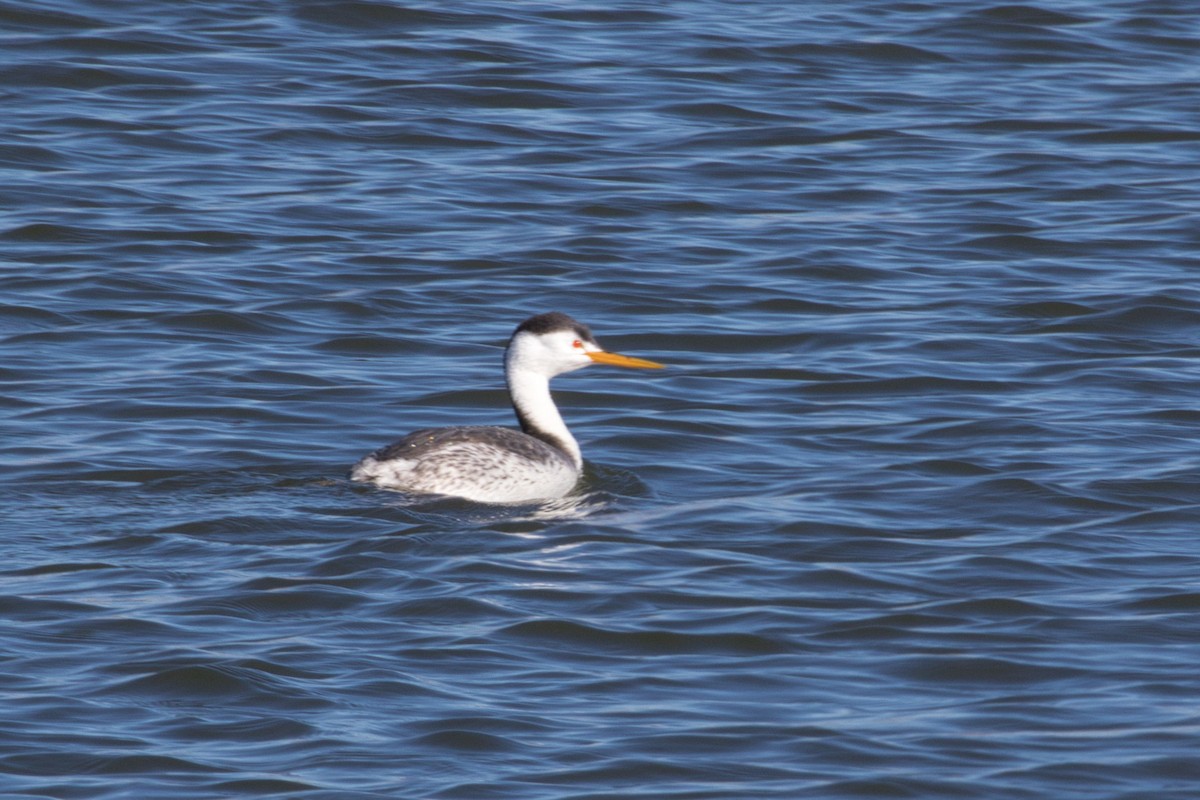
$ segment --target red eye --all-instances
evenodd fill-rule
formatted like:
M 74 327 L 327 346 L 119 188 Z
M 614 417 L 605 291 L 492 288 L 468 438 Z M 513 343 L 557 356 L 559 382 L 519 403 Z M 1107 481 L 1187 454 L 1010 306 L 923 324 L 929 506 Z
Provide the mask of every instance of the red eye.
M 583 342 L 580 340 L 574 340 L 572 346 L 576 349 L 583 349 Z

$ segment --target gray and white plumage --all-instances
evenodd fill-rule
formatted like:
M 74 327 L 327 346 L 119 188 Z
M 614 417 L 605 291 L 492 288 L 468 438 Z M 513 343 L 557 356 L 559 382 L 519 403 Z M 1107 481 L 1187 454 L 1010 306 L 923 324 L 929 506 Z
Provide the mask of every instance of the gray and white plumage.
M 412 493 L 448 495 L 486 503 L 521 503 L 561 497 L 572 491 L 582 471 L 583 461 L 579 446 L 563 421 L 548 389 L 552 377 L 596 363 L 639 368 L 661 368 L 660 364 L 604 351 L 586 326 L 561 313 L 553 312 L 532 317 L 517 326 L 505 351 L 505 374 L 511 400 L 522 430 L 487 426 L 470 426 L 419 430 L 361 459 L 351 470 L 351 479 Z

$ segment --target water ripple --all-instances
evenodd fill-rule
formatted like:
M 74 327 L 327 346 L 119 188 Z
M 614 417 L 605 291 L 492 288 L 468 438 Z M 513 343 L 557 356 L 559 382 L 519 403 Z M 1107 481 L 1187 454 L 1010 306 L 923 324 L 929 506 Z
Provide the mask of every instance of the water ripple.
M 298 2 L 267 8 L 224 2 L 108 8 L 73 0 L 50 10 L 0 0 L 7 110 L 1 160 L 0 455 L 4 465 L 3 667 L 5 796 L 410 798 L 713 797 L 1189 798 L 1194 794 L 1197 469 L 1193 378 L 1200 304 L 1195 288 L 1198 29 L 1181 2 L 751 4 L 649 4 Z M 591 370 L 556 382 L 557 396 L 589 462 L 578 492 L 559 502 L 504 509 L 376 491 L 345 480 L 347 465 L 382 441 L 430 424 L 512 424 L 498 358 L 515 322 L 554 307 L 592 323 L 605 344 L 669 364 L 654 380 Z

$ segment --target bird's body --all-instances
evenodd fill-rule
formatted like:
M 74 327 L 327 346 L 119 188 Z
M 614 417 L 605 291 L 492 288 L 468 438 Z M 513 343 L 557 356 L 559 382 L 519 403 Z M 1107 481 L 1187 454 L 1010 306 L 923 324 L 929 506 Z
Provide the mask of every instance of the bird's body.
M 521 426 L 521 431 L 501 427 L 471 426 L 419 430 L 363 458 L 352 469 L 351 478 L 410 493 L 448 495 L 486 503 L 523 503 L 565 496 L 576 484 L 584 466 L 579 446 L 564 423 L 549 392 L 549 380 L 556 375 L 596 363 L 643 368 L 660 368 L 658 364 L 602 351 L 587 327 L 558 312 L 534 316 L 517 327 L 505 353 L 505 374 L 512 403 Z
M 361 460 L 353 469 L 352 478 L 372 482 L 381 486 L 415 493 L 452 495 L 484 503 L 516 503 L 563 496 L 576 485 L 580 470 L 564 453 L 534 437 L 517 430 L 499 427 L 465 426 L 419 430 Z

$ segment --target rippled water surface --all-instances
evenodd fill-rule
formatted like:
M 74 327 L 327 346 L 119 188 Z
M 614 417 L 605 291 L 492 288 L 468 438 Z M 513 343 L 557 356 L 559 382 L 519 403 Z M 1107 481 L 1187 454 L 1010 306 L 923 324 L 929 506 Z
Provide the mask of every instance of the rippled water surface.
M 1200 343 L 1200 14 L 1185 0 L 1064 0 L 1060 2 L 461 2 L 0 2 L 0 413 L 0 703 L 0 793 L 6 798 L 410 798 L 524 800 L 623 798 L 931 798 L 1184 800 L 1200 790 L 1200 484 L 1196 397 Z M 347 481 L 353 461 L 411 429 L 452 423 L 510 424 L 499 350 L 522 317 L 554 308 L 591 324 L 604 345 L 671 365 L 655 375 L 595 368 L 558 379 L 556 395 L 590 463 L 575 495 L 543 506 L 511 508 L 409 498 Z

